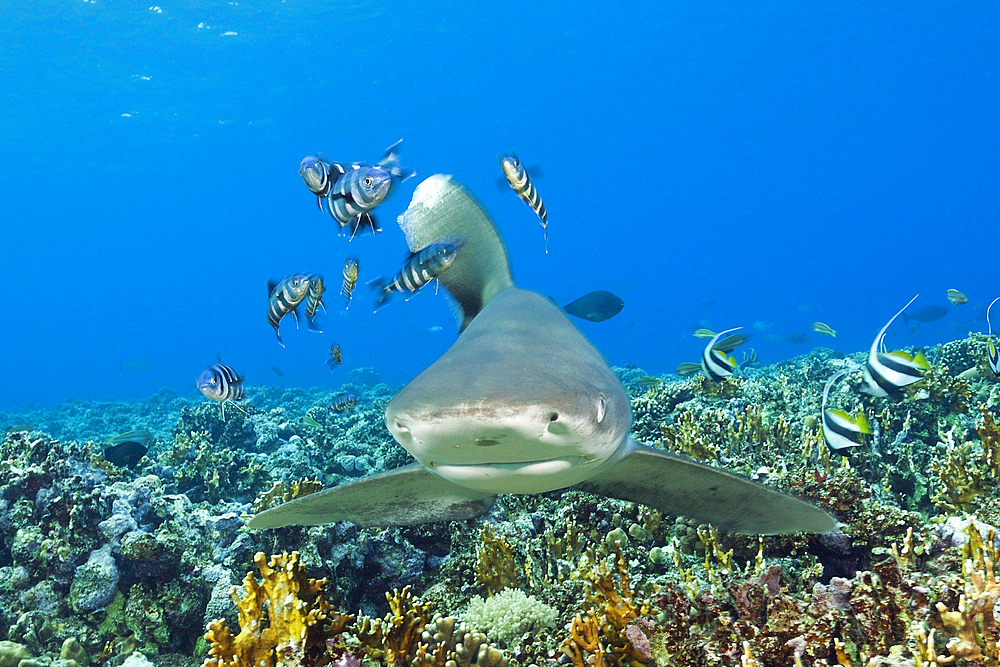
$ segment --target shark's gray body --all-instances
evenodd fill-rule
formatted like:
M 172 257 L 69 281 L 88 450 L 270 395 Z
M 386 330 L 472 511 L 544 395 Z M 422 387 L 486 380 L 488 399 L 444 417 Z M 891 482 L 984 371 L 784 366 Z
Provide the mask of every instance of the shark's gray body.
M 443 176 L 429 178 L 431 191 L 418 192 L 400 222 L 412 247 L 461 232 L 475 236 L 480 247 L 463 245 L 457 283 L 444 283 L 460 303 L 460 324 L 468 327 L 451 349 L 398 393 L 386 408 L 386 423 L 396 440 L 417 459 L 417 463 L 300 498 L 252 517 L 248 524 L 255 528 L 322 524 L 346 519 L 362 525 L 403 525 L 472 518 L 488 511 L 497 493 L 538 493 L 569 487 L 644 504 L 671 514 L 682 514 L 733 531 L 755 533 L 827 532 L 835 527 L 833 517 L 814 506 L 731 473 L 638 444 L 628 436 L 632 415 L 627 393 L 596 350 L 556 306 L 540 295 L 512 286 L 504 252 L 492 267 L 475 262 L 477 251 L 495 259 L 500 242 L 488 219 L 460 186 Z M 467 220 L 480 214 L 489 230 L 470 232 Z M 429 233 L 425 217 L 437 226 Z

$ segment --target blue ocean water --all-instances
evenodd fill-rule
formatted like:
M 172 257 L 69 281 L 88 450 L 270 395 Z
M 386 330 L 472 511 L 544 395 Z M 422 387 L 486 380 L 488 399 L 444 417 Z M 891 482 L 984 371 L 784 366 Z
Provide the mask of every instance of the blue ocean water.
M 403 385 L 456 340 L 446 296 L 428 291 L 372 313 L 370 293 L 361 285 L 348 312 L 337 294 L 344 257 L 361 257 L 361 282 L 398 271 L 407 249 L 395 221 L 419 181 L 435 172 L 451 173 L 477 196 L 505 237 L 518 284 L 566 302 L 594 289 L 609 289 L 626 300 L 623 313 L 605 323 L 578 323 L 613 365 L 636 364 L 651 373 L 671 372 L 680 362 L 696 360 L 704 342 L 690 336 L 694 328 L 746 327 L 762 363 L 772 363 L 823 345 L 848 353 L 866 349 L 879 328 L 917 292 L 915 306 L 946 305 L 951 311 L 938 322 L 893 326 L 890 346 L 931 345 L 986 330 L 985 306 L 1000 293 L 996 278 L 1000 6 L 989 2 L 716 2 L 630 3 L 475 2 L 373 3 L 56 0 L 3 7 L 0 24 L 1 276 L 5 290 L 0 331 L 0 411 L 78 399 L 142 399 L 165 387 L 193 397 L 197 375 L 219 355 L 253 384 L 337 388 L 352 368 L 373 367 L 389 384 Z M 301 157 L 319 152 L 336 161 L 373 161 L 401 137 L 403 163 L 417 170 L 377 212 L 385 232 L 346 242 L 296 173 Z M 283 349 L 265 318 L 266 282 L 297 271 L 322 273 L 329 287 L 320 335 L 283 320 Z M 536 183 L 550 214 L 548 255 L 535 216 L 509 188 L 497 189 L 497 153 L 512 151 L 545 173 Z M 324 363 L 331 343 L 341 344 L 345 365 L 332 373 Z M 953 307 L 944 296 L 948 287 L 965 291 L 970 303 Z M 817 319 L 839 331 L 835 340 L 810 331 Z M 796 346 L 781 338 L 801 331 L 810 339 Z

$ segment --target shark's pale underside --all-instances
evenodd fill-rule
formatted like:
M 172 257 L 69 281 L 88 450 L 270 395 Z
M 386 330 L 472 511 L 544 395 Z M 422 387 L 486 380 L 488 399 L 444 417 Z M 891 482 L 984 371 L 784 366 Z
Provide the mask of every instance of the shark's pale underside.
M 626 391 L 601 356 L 555 304 L 540 295 L 513 286 L 504 247 L 488 217 L 463 188 L 446 175 L 434 175 L 419 185 L 400 223 L 412 251 L 447 237 L 461 237 L 463 244 L 454 264 L 441 279 L 458 304 L 460 326 L 466 330 L 446 353 L 399 392 L 386 408 L 386 423 L 393 436 L 418 462 L 309 495 L 257 514 L 247 523 L 255 529 L 350 520 L 361 525 L 390 526 L 472 518 L 488 511 L 497 493 L 540 493 L 569 487 L 644 504 L 670 514 L 684 515 L 731 531 L 765 534 L 830 531 L 836 526 L 833 517 L 815 506 L 732 473 L 636 443 L 629 435 L 633 415 Z

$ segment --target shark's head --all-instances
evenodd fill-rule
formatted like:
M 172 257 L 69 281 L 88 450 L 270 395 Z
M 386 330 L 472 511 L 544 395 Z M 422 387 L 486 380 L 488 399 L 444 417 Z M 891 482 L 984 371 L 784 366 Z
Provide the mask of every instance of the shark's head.
M 386 423 L 396 440 L 428 469 L 461 486 L 490 493 L 538 493 L 571 486 L 593 476 L 598 468 L 625 453 L 632 416 L 628 395 L 600 355 L 552 302 L 534 293 L 511 287 L 490 302 L 447 353 L 399 392 L 386 409 Z

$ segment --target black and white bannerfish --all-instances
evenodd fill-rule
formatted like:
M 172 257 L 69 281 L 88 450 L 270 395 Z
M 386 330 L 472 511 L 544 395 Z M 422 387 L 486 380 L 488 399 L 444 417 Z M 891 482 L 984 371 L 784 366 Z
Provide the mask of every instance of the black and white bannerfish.
M 320 329 L 315 326 L 315 319 L 318 309 L 322 308 L 325 315 L 326 311 L 325 305 L 322 302 L 322 297 L 325 290 L 324 282 L 322 276 L 315 274 L 308 274 L 307 278 L 309 283 L 307 294 L 305 301 L 306 306 L 305 313 L 309 322 L 308 327 L 311 331 L 322 333 Z
M 281 339 L 279 328 L 280 321 L 287 313 L 292 313 L 298 328 L 298 322 L 296 309 L 303 300 L 309 295 L 310 287 L 310 276 L 306 274 L 292 274 L 278 282 L 268 281 L 267 320 L 275 330 L 280 345 L 285 346 Z
M 923 373 L 931 367 L 921 351 L 913 355 L 903 350 L 887 352 L 884 343 L 886 332 L 889 327 L 919 295 L 915 295 L 905 306 L 884 325 L 871 345 L 863 373 L 865 385 L 860 391 L 876 397 L 884 397 L 922 379 Z
M 843 410 L 835 409 L 827 409 L 828 396 L 831 388 L 838 378 L 847 373 L 850 369 L 845 369 L 832 376 L 828 381 L 824 389 L 822 404 L 822 428 L 824 440 L 831 452 L 835 454 L 847 455 L 851 448 L 862 446 L 864 442 L 864 436 L 873 433 L 862 408 L 853 417 Z
M 343 281 L 341 293 L 345 298 L 346 301 L 345 310 L 349 308 L 355 286 L 358 280 L 359 270 L 359 262 L 357 258 L 353 257 L 349 257 L 345 261 L 343 269 Z
M 460 241 L 434 243 L 411 255 L 397 275 L 390 282 L 380 277 L 368 283 L 378 294 L 376 302 L 376 310 L 384 304 L 393 292 L 402 292 L 407 291 L 412 294 L 436 278 L 450 267 L 454 261 L 459 249 Z
M 225 421 L 225 415 L 224 410 L 226 402 L 232 402 L 234 406 L 245 412 L 236 402 L 244 399 L 243 377 L 226 364 L 219 362 L 207 368 L 199 377 L 196 383 L 199 390 L 208 398 L 219 402 L 221 408 L 223 421 Z
M 514 154 L 498 156 L 498 160 L 504 175 L 511 187 L 523 201 L 531 207 L 538 217 L 542 226 L 546 253 L 547 253 L 547 212 L 544 204 L 527 171 Z
M 716 334 L 709 342 L 703 350 L 701 362 L 701 370 L 705 377 L 713 381 L 720 381 L 725 378 L 731 376 L 738 365 L 734 358 L 716 347 L 718 340 L 726 334 L 743 328 L 737 327 Z
M 986 317 L 988 325 L 988 338 L 987 342 L 988 356 L 988 364 L 994 375 L 1000 376 L 1000 356 L 992 335 L 992 331 L 989 314 L 992 307 L 997 301 L 1000 301 L 1000 297 L 992 301 L 986 312 Z
M 376 165 L 328 163 L 315 156 L 308 156 L 300 162 L 299 173 L 306 185 L 316 197 L 321 211 L 325 200 L 327 212 L 344 228 L 349 228 L 351 240 L 360 231 L 370 228 L 374 234 L 381 230 L 371 213 L 390 193 L 393 183 L 403 181 L 416 173 L 400 165 L 398 148 L 402 140 L 387 148 L 384 156 Z

